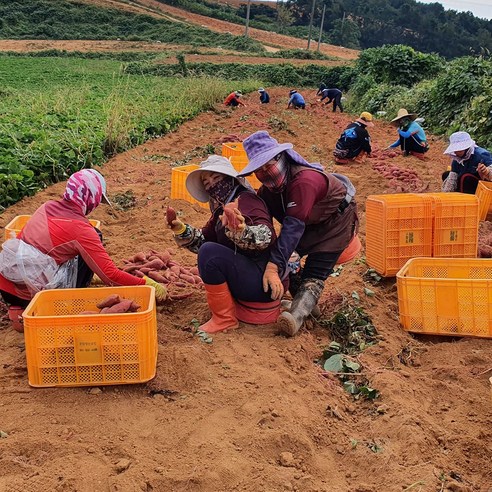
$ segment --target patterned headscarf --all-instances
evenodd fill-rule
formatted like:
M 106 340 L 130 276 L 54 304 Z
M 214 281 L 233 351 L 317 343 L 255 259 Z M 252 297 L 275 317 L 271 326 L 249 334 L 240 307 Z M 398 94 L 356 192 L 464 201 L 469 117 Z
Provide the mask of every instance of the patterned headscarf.
M 263 166 L 255 171 L 255 175 L 262 184 L 271 191 L 275 193 L 280 193 L 284 190 L 287 183 L 288 171 L 288 166 L 285 154 L 282 152 L 279 156 L 275 164 L 272 164 L 267 166 Z
M 80 207 L 83 214 L 87 215 L 97 207 L 101 202 L 106 191 L 106 183 L 102 175 L 97 171 L 93 169 L 84 169 L 71 175 L 67 182 L 66 189 L 63 196 L 64 200 L 75 203 Z

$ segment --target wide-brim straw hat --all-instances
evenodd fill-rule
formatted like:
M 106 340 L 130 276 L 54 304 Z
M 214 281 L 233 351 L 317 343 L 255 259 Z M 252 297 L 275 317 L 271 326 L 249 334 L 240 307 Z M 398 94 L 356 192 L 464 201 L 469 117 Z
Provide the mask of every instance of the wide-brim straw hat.
M 254 172 L 282 152 L 293 148 L 293 144 L 289 143 L 279 144 L 277 140 L 270 136 L 268 132 L 264 131 L 258 131 L 249 136 L 243 141 L 243 145 L 248 157 L 249 161 L 248 165 L 239 173 L 241 176 L 245 176 Z
M 402 108 L 397 112 L 397 117 L 392 120 L 391 119 L 391 124 L 397 124 L 393 126 L 397 126 L 400 120 L 406 117 L 407 118 L 411 119 L 413 121 L 419 116 L 415 113 L 408 113 L 407 109 Z
M 193 171 L 186 177 L 185 185 L 189 193 L 197 200 L 204 203 L 208 202 L 210 198 L 209 194 L 205 189 L 205 187 L 202 181 L 202 174 L 205 172 L 214 172 L 229 176 L 237 180 L 239 184 L 249 188 L 249 186 L 243 178 L 238 177 L 238 173 L 234 168 L 229 160 L 223 156 L 211 155 L 205 160 L 200 163 L 200 168 Z

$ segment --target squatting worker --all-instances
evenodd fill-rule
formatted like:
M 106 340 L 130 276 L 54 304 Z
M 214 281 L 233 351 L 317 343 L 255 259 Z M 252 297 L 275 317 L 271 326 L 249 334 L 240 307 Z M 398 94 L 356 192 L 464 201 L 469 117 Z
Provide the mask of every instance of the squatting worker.
M 352 160 L 357 158 L 361 161 L 366 155 L 370 155 L 372 150 L 370 141 L 370 137 L 367 128 L 374 126 L 372 113 L 367 112 L 362 112 L 359 118 L 345 128 L 337 142 L 333 153 L 336 164 L 347 164 Z
M 236 107 L 240 105 L 245 106 L 247 106 L 239 99 L 243 96 L 242 95 L 241 91 L 234 91 L 228 95 L 224 101 L 224 104 L 227 106 Z
M 294 150 L 291 143 L 280 144 L 265 131 L 258 131 L 245 139 L 243 144 L 249 160 L 247 167 L 241 171 L 240 177 L 254 173 L 262 185 L 257 194 L 265 201 L 273 217 L 281 223 L 282 227 L 276 242 L 271 249 L 269 260 L 262 280 L 265 292 L 272 290 L 272 299 L 280 299 L 284 292 L 283 279 L 289 276 L 288 261 L 295 249 L 301 257 L 306 256 L 304 268 L 290 278 L 289 290 L 293 296 L 290 312 L 286 311 L 279 316 L 280 330 L 291 336 L 297 332 L 320 298 L 325 282 L 343 251 L 355 237 L 358 221 L 354 187 L 347 177 L 337 174 L 325 173 L 320 163 L 309 163 Z
M 157 300 L 164 300 L 168 294 L 162 285 L 147 277 L 139 278 L 124 272 L 117 268 L 104 248 L 100 231 L 93 227 L 86 216 L 92 212 L 102 201 L 109 203 L 106 194 L 106 181 L 100 173 L 93 169 L 85 169 L 70 175 L 62 199 L 48 201 L 39 207 L 15 239 L 11 239 L 5 242 L 0 253 L 0 295 L 9 306 L 25 308 L 35 294 L 43 289 L 88 287 L 95 272 L 104 284 L 117 286 L 150 285 L 155 287 Z
M 186 179 L 186 189 L 199 202 L 208 202 L 212 213 L 204 227 L 197 228 L 178 219 L 167 225 L 174 233 L 178 245 L 198 254 L 198 269 L 205 286 L 207 300 L 212 317 L 199 328 L 209 334 L 238 327 L 238 320 L 254 324 L 263 324 L 275 321 L 280 313 L 280 300 L 272 302 L 270 292 L 264 292 L 262 286 L 262 278 L 270 256 L 270 250 L 276 238 L 271 216 L 265 203 L 254 191 L 246 180 L 237 176 L 237 172 L 226 157 L 212 155 L 200 164 L 200 168 L 191 172 Z M 230 204 L 235 220 L 231 223 L 225 214 L 223 209 Z
M 398 111 L 397 116 L 390 122 L 393 126 L 397 127 L 398 139 L 387 148 L 393 148 L 400 147 L 404 156 L 412 155 L 417 158 L 424 159 L 424 155 L 429 149 L 425 132 L 421 126 L 416 122 L 417 114 L 413 113 L 409 113 L 406 109 L 402 108 Z

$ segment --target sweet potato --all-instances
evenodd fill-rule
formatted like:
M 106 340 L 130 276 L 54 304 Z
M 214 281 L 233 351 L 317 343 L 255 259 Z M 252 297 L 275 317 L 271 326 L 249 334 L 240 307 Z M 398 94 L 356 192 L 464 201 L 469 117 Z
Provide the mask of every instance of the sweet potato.
M 146 256 L 144 252 L 138 252 L 132 259 L 133 263 L 142 263 L 146 261 Z
M 144 273 L 140 270 L 136 269 L 138 270 L 134 270 L 132 274 L 137 277 L 139 278 L 143 278 L 144 277 Z
M 105 307 L 105 308 L 101 310 L 101 314 L 116 314 L 125 313 L 129 310 L 131 306 L 134 301 L 130 299 L 123 299 L 122 301 L 109 307 Z
M 148 277 L 160 283 L 166 284 L 170 281 L 168 279 L 159 273 L 155 271 L 149 271 L 148 273 Z
M 166 219 L 168 224 L 171 225 L 174 220 L 176 220 L 177 216 L 175 211 L 172 207 L 168 206 L 166 210 Z
M 191 268 L 190 269 L 190 273 L 194 275 L 199 275 L 199 271 L 197 267 L 193 267 Z
M 96 306 L 99 309 L 110 307 L 120 302 L 121 302 L 120 296 L 117 294 L 112 294 L 98 303 Z
M 139 269 L 140 265 L 130 264 L 129 264 L 122 268 L 122 270 L 127 273 L 132 273 L 134 270 Z
M 177 281 L 172 284 L 178 287 L 185 287 L 189 286 L 185 283 L 187 282 L 181 281 Z
M 136 312 L 142 307 L 139 305 L 134 301 L 133 300 L 129 308 L 128 312 Z
M 238 207 L 238 202 L 231 202 L 224 206 L 224 210 L 222 218 L 222 222 L 224 226 L 233 231 L 237 230 L 240 223 L 234 210 Z
M 150 271 L 154 271 L 152 269 L 145 267 L 141 267 L 139 270 L 145 275 L 147 275 Z
M 179 276 L 180 272 L 180 267 L 177 265 L 172 265 L 170 268 L 171 272 L 173 272 L 175 274 Z
M 195 280 L 195 284 L 202 284 L 203 282 L 203 281 L 199 275 L 195 275 L 193 276 Z
M 148 262 L 141 266 L 154 270 L 159 270 L 163 269 L 165 265 L 164 264 L 162 260 L 158 258 L 156 258 Z
M 167 265 L 171 258 L 171 256 L 169 252 L 167 251 L 165 251 L 159 254 L 158 253 L 158 257 L 162 260 L 165 265 Z
M 180 276 L 181 279 L 191 284 L 195 284 L 195 280 L 193 276 L 194 275 L 186 274 L 182 273 Z

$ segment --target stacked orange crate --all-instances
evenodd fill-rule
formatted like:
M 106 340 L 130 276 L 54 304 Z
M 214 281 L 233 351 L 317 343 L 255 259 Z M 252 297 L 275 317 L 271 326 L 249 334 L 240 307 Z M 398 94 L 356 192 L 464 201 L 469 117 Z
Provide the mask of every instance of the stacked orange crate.
M 368 265 L 384 276 L 395 276 L 408 259 L 418 256 L 432 256 L 432 200 L 429 196 L 414 194 L 388 194 L 386 195 L 372 195 L 368 197 L 366 204 L 366 260 Z
M 476 258 L 478 250 L 479 202 L 477 196 L 463 193 L 430 193 L 422 196 L 430 196 L 433 201 L 433 257 L 462 258 Z

